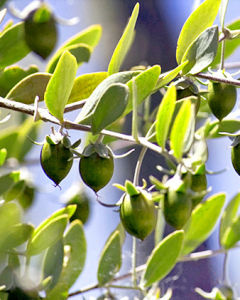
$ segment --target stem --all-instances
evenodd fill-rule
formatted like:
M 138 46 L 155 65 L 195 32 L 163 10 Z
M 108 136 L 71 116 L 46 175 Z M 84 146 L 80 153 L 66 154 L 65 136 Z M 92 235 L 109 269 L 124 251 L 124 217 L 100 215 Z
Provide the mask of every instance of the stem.
M 207 79 L 218 82 L 220 82 L 232 85 L 240 86 L 240 80 L 233 79 L 229 79 L 221 77 L 219 77 L 209 74 L 205 74 L 200 72 L 200 73 L 194 75 L 197 77 Z
M 142 291 L 142 289 L 140 287 L 136 286 L 130 286 L 116 285 L 108 285 L 107 287 L 111 288 L 122 289 L 132 289 L 130 290 L 134 289 L 132 290 L 138 290 Z
M 132 282 L 134 287 L 137 287 L 137 281 L 136 264 L 136 255 L 137 241 L 136 237 L 133 237 L 132 240 Z
M 223 283 L 227 284 L 228 283 L 227 272 L 228 255 L 228 252 L 226 252 L 224 256 L 223 269 Z
M 221 49 L 221 55 L 220 66 L 220 70 L 223 70 L 224 68 L 224 63 L 225 49 L 225 38 L 222 42 Z
M 145 155 L 147 151 L 147 147 L 143 147 L 141 151 L 136 165 L 134 177 L 133 181 L 134 185 L 138 186 L 139 184 L 139 180 L 140 172 L 143 160 Z

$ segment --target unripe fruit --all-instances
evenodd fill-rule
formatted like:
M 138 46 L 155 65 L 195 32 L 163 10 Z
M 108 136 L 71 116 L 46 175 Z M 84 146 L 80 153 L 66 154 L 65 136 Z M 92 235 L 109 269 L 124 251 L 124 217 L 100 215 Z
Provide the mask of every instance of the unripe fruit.
M 191 198 L 186 194 L 182 192 L 173 190 L 174 189 L 169 189 L 165 195 L 164 198 L 164 206 L 163 210 L 165 219 L 167 223 L 176 229 L 181 229 L 185 224 L 188 220 L 191 214 L 192 206 Z
M 151 233 L 155 227 L 156 223 L 156 210 L 153 202 L 145 191 L 141 190 L 140 189 L 139 194 L 130 196 L 129 194 L 126 194 L 123 199 L 122 203 L 120 207 L 120 217 L 123 225 L 125 229 L 129 234 L 134 236 L 142 240 L 144 240 L 147 236 L 151 234 Z
M 231 112 L 234 107 L 236 102 L 237 94 L 235 86 L 223 83 L 215 82 L 210 82 L 208 86 L 208 103 L 210 108 L 212 112 L 220 121 Z
M 72 166 L 73 162 L 72 157 L 73 159 L 73 155 L 69 147 L 64 146 L 68 143 L 70 146 L 70 142 L 68 138 L 64 137 L 63 138 L 63 139 L 55 143 L 51 143 L 47 138 L 42 148 L 40 157 L 41 165 L 46 175 L 57 185 L 66 177 L 70 170 Z
M 31 11 L 28 15 L 24 21 L 25 37 L 26 42 L 30 49 L 44 59 L 46 59 L 51 53 L 54 48 L 57 41 L 57 33 L 56 22 L 54 17 L 49 9 L 45 4 L 41 4 L 38 8 Z
M 71 222 L 77 219 L 81 221 L 84 225 L 87 221 L 89 216 L 89 200 L 85 194 L 81 193 L 77 193 L 67 202 L 67 206 L 68 205 L 76 204 L 77 206 L 76 210 L 70 219 Z
M 102 144 L 90 144 L 84 149 L 83 154 L 80 160 L 79 165 L 79 171 L 82 179 L 86 185 L 96 192 L 103 188 L 111 179 L 113 174 L 114 168 L 114 163 L 113 156 L 109 148 Z
M 207 190 L 207 181 L 206 174 L 194 174 L 196 175 L 192 175 L 191 190 L 197 193 L 199 193 Z M 198 204 L 202 201 L 203 197 L 204 196 L 195 196 L 193 197 L 192 198 L 192 209 L 195 208 L 197 204 Z
M 238 175 L 240 175 L 240 143 L 237 143 L 237 144 L 233 146 L 231 152 L 231 156 L 232 164 L 234 168 Z

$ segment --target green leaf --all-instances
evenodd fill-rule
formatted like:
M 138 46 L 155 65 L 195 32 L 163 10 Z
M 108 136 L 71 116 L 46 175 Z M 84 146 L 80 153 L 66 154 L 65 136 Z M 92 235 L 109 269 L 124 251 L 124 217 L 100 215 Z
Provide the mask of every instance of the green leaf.
M 21 68 L 18 66 L 12 66 L 8 67 L 3 70 L 0 71 L 0 95 L 1 97 L 5 97 L 12 88 L 25 77 L 37 72 L 38 72 L 38 69 L 35 65 L 31 66 L 27 69 L 25 70 Z
M 24 24 L 25 23 L 21 22 L 17 24 L 13 26 L 12 26 L 5 31 L 3 33 L 0 37 L 0 68 L 3 68 L 17 62 L 26 56 L 30 51 L 28 47 L 25 42 L 24 29 Z
M 185 62 L 178 66 L 176 68 L 165 73 L 162 73 L 159 78 L 155 88 L 154 90 L 156 91 L 160 89 L 161 88 L 166 85 L 174 79 L 179 73 L 188 63 L 188 61 Z
M 105 92 L 100 99 L 93 112 L 92 117 L 92 125 L 91 129 L 93 134 L 97 134 L 98 133 L 107 126 L 111 124 L 119 118 L 123 113 L 127 105 L 129 90 L 126 85 L 120 83 L 116 83 L 111 85 Z
M 71 103 L 85 99 L 89 97 L 97 86 L 108 76 L 107 72 L 100 72 L 96 73 L 84 74 L 76 78 L 74 81 L 73 87 L 69 98 L 67 103 Z
M 190 124 L 192 110 L 191 109 L 191 100 L 186 100 L 182 105 L 177 115 L 172 128 L 170 136 L 170 146 L 173 151 L 174 156 L 179 160 L 182 158 L 183 153 L 189 126 Z
M 196 10 L 192 12 L 192 13 L 186 21 L 182 28 L 181 32 L 178 39 L 177 46 L 176 57 L 178 64 L 180 64 L 185 53 L 187 49 L 196 38 L 206 29 L 211 26 L 216 18 L 222 0 L 205 0 Z
M 223 240 L 223 245 L 225 249 L 229 249 L 233 247 L 240 239 L 240 216 L 238 216 L 232 223 L 230 227 L 228 227 L 228 229 L 225 234 Z
M 2 148 L 1 150 L 0 148 L 0 166 L 2 166 L 5 162 L 7 155 L 7 149 L 6 148 Z
M 220 24 L 222 29 L 224 28 L 225 18 L 227 8 L 229 0 L 223 0 L 221 1 L 220 10 Z
M 93 48 L 94 47 L 98 44 L 100 37 L 101 37 L 102 29 L 100 25 L 94 25 L 87 28 L 76 35 L 70 38 L 66 43 L 62 45 L 49 62 L 47 67 L 46 70 L 48 73 L 53 73 L 55 68 L 56 62 L 57 62 L 64 51 L 71 46 L 73 46 L 79 44 L 85 44 Z
M 19 195 L 20 196 L 23 191 L 25 187 L 25 180 L 19 180 L 11 185 L 8 190 L 4 193 L 3 197 L 5 201 L 11 201 L 17 199 Z
M 92 114 L 95 108 L 107 89 L 113 84 L 116 83 L 120 83 L 125 84 L 135 76 L 136 76 L 141 72 L 137 71 L 128 71 L 124 72 L 120 72 L 112 75 L 108 77 L 99 84 L 88 99 L 87 100 L 80 113 L 76 119 L 75 122 L 83 124 L 91 124 L 91 120 Z
M 225 39 L 225 46 L 224 55 L 225 59 L 232 55 L 236 49 L 240 46 L 240 39 L 238 38 L 234 38 L 236 39 L 229 39 L 231 40 Z M 226 27 L 230 30 L 239 30 L 240 26 L 240 19 L 234 21 L 230 24 Z M 221 47 L 218 47 L 218 50 L 215 58 L 212 64 L 212 66 L 215 66 L 219 64 L 221 60 Z
M 129 81 L 127 84 L 130 90 L 130 93 L 127 107 L 124 113 L 124 115 L 128 114 L 132 109 L 132 105 L 133 101 L 132 102 L 133 92 L 133 80 L 134 78 L 137 92 L 137 103 L 138 105 L 152 93 L 155 87 L 159 77 L 161 70 L 160 65 L 156 65 L 142 72 L 138 75 Z
M 101 256 L 99 262 L 97 276 L 99 285 L 102 286 L 111 281 L 114 276 L 119 270 L 121 266 L 121 244 L 120 235 L 119 231 L 115 231 L 115 233 L 111 235 L 109 239 L 107 241 L 102 251 Z
M 188 61 L 188 64 L 183 68 L 183 73 L 195 74 L 200 72 L 210 65 L 213 61 L 216 55 L 218 47 L 218 29 L 217 25 L 212 27 L 208 28 L 203 32 L 194 40 L 185 53 L 182 59 L 182 62 Z
M 6 267 L 1 271 L 0 278 L 0 286 L 5 286 L 6 291 L 7 290 L 11 289 L 14 283 L 14 277 L 13 270 L 8 266 Z
M 210 236 L 219 217 L 223 206 L 225 201 L 226 194 L 220 193 L 212 196 L 208 198 L 205 202 L 200 204 L 194 209 L 190 218 L 186 225 L 183 228 L 185 233 L 184 244 L 181 255 L 185 255 L 191 252 L 195 249 Z
M 126 27 L 114 51 L 108 67 L 108 74 L 111 75 L 115 73 L 119 72 L 120 69 L 124 59 L 127 53 L 128 52 L 133 41 L 134 35 L 134 30 L 137 19 L 139 12 L 139 3 L 137 3 L 134 8 L 132 14 Z
M 34 233 L 34 235 L 37 235 L 41 230 L 47 226 L 53 221 L 59 217 L 62 216 L 66 216 L 66 214 L 69 220 L 74 213 L 76 209 L 76 205 L 67 205 L 67 206 L 63 208 L 58 210 L 55 212 L 41 223 L 35 230 Z
M 171 85 L 173 86 L 170 86 L 163 98 L 159 107 L 156 119 L 156 137 L 158 145 L 164 149 L 169 129 L 174 111 L 175 107 L 176 99 L 176 89 L 175 85 Z
M 145 270 L 142 277 L 141 284 L 142 286 L 147 287 L 160 280 L 166 276 L 172 269 L 175 265 L 179 256 L 182 247 L 184 235 L 183 231 L 175 231 L 163 239 L 153 250 L 147 261 Z
M 67 260 L 67 264 L 64 264 L 60 277 L 56 285 L 47 295 L 47 300 L 58 300 L 67 299 L 68 291 L 77 279 L 81 273 L 83 269 L 86 257 L 86 241 L 82 223 L 78 220 L 74 220 L 71 224 L 64 238 L 64 249 L 65 255 L 64 255 Z
M 1 238 L 0 245 L 0 251 L 5 251 L 10 250 L 17 247 L 27 241 L 31 236 L 34 229 L 35 228 L 31 225 L 25 224 L 16 224 L 9 228 L 8 229 L 8 233 L 4 240 L 2 239 Z
M 225 248 L 229 248 L 229 235 L 231 231 L 231 229 L 234 223 L 237 219 L 237 215 L 240 204 L 240 193 L 238 193 L 228 204 L 224 211 L 222 215 L 220 227 L 219 237 L 221 245 Z M 230 247 L 233 246 L 232 244 Z
M 222 138 L 223 136 L 224 135 L 220 133 L 224 133 L 225 136 L 228 133 L 232 135 L 232 136 L 236 135 L 235 136 L 239 135 L 240 125 L 240 121 L 236 119 L 227 119 L 225 120 L 220 121 L 222 122 L 216 121 L 214 121 L 207 125 L 205 132 L 206 138 Z
M 57 283 L 61 273 L 63 265 L 64 252 L 63 245 L 63 240 L 61 239 L 58 241 L 48 249 L 45 255 L 43 263 L 43 274 L 44 278 L 51 276 L 51 280 L 49 285 L 47 286 L 47 290 L 51 290 Z
M 71 45 L 65 48 L 64 51 L 69 51 L 76 59 L 78 67 L 79 66 L 84 62 L 88 62 L 90 58 L 92 51 L 92 47 L 89 46 L 89 45 L 81 43 L 77 44 Z M 54 72 L 59 60 L 61 56 L 60 54 L 59 56 L 55 57 L 55 58 L 54 62 L 52 59 L 51 68 L 47 70 L 49 71 L 47 72 L 52 73 Z
M 61 122 L 63 122 L 63 115 L 65 106 L 69 98 L 73 85 L 76 74 L 77 68 L 77 63 L 75 57 L 67 51 L 64 52 L 59 61 L 53 75 L 50 80 L 47 86 L 46 91 L 44 96 L 46 105 L 50 113 L 57 118 Z
M 33 104 L 36 97 L 37 96 L 38 96 L 40 101 L 43 101 L 45 92 L 50 79 L 51 79 L 52 75 L 47 73 L 34 73 L 24 78 L 13 87 L 9 92 L 6 97 L 8 99 L 27 104 Z
M 64 215 L 57 217 L 49 222 L 46 226 L 42 227 L 40 230 L 36 229 L 33 233 L 32 237 L 28 244 L 27 249 L 27 254 L 28 256 L 32 256 L 36 255 L 40 253 L 44 250 L 50 247 L 54 244 L 60 239 L 62 238 L 65 229 L 67 225 L 68 220 L 68 216 L 67 215 Z

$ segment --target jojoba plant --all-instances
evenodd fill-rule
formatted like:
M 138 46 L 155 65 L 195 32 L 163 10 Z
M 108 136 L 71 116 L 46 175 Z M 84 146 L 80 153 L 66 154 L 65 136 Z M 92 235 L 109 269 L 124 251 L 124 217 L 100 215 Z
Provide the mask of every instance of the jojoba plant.
M 135 290 L 137 299 L 175 299 L 176 288 L 172 286 L 177 280 L 163 280 L 177 264 L 203 259 L 220 254 L 224 256 L 221 277 L 223 284 L 208 293 L 196 287 L 195 292 L 208 299 L 235 299 L 235 293 L 228 279 L 228 253 L 238 246 L 240 239 L 239 192 L 225 205 L 226 196 L 225 192 L 208 194 L 212 187 L 206 176 L 217 175 L 223 171 L 217 167 L 209 170 L 208 157 L 214 159 L 213 151 L 209 151 L 208 139 L 227 138 L 234 139 L 231 151 L 221 153 L 224 162 L 231 155 L 236 177 L 240 175 L 239 112 L 236 87 L 240 86 L 240 82 L 230 70 L 224 60 L 239 47 L 239 20 L 225 26 L 226 8 L 231 1 L 211 0 L 195 1 L 196 10 L 190 15 L 183 26 L 176 44 L 176 67 L 164 73 L 161 65 L 131 67 L 123 71 L 123 62 L 135 36 L 135 27 L 140 7 L 137 3 L 109 62 L 107 69 L 92 73 L 76 75 L 79 67 L 88 61 L 101 36 L 102 29 L 100 25 L 93 25 L 75 35 L 54 51 L 57 38 L 56 22 L 59 22 L 54 9 L 50 10 L 47 1 L 35 1 L 22 12 L 20 18 L 23 22 L 15 24 L 7 23 L 0 35 L 0 109 L 15 110 L 25 115 L 15 119 L 17 126 L 0 130 L 0 256 L 1 260 L 0 277 L 0 299 L 26 298 L 51 300 L 56 299 L 66 300 L 98 288 L 105 297 L 118 299 L 114 292 L 119 289 L 127 291 L 122 297 L 132 299 Z M 33 203 L 36 194 L 41 197 L 38 181 L 24 180 L 24 167 L 32 166 L 37 160 L 29 160 L 28 153 L 33 145 L 28 141 L 37 139 L 41 125 L 40 120 L 59 126 L 59 131 L 46 136 L 37 164 L 57 187 L 69 173 L 83 180 L 76 185 L 89 187 L 97 194 L 98 205 L 103 205 L 99 224 L 108 222 L 103 210 L 111 208 L 118 226 L 111 232 L 101 252 L 97 241 L 105 238 L 100 227 L 96 229 L 99 238 L 93 237 L 94 250 L 99 257 L 98 268 L 92 261 L 90 274 L 99 281 L 84 287 L 77 280 L 83 269 L 87 254 L 87 240 L 83 223 L 87 220 L 89 208 L 85 191 L 79 190 L 64 202 L 60 202 L 61 208 L 48 217 L 38 226 L 22 222 L 23 212 L 20 205 L 25 209 Z M 126 171 L 125 186 L 121 186 L 114 151 L 126 152 L 126 147 L 138 154 L 130 161 L 136 163 L 134 172 Z M 39 72 L 37 67 L 25 69 L 13 65 L 25 57 L 31 51 L 46 59 L 52 54 L 44 71 Z M 197 251 L 213 231 L 220 220 L 219 250 Z M 132 242 L 132 271 L 117 275 L 129 249 L 123 254 L 126 233 L 129 233 L 128 242 Z M 109 193 L 106 197 L 101 189 L 109 184 L 115 171 L 117 183 L 113 184 L 124 192 L 122 197 Z M 71 132 L 87 134 L 87 142 L 78 150 L 79 141 L 72 144 L 70 140 Z M 143 243 L 150 236 L 148 248 L 149 257 L 138 259 L 139 244 Z M 155 152 L 152 161 L 159 173 L 153 175 L 153 168 L 146 165 L 145 157 L 151 152 Z M 194 299 L 194 290 L 192 286 L 186 289 L 185 299 Z M 7 128 L 9 115 L 0 120 Z M 91 227 L 96 219 L 93 212 L 91 221 L 85 225 Z M 130 128 L 124 128 L 123 124 L 125 119 L 131 122 Z M 220 12 L 220 26 L 213 24 Z M 158 286 L 166 286 L 166 293 L 162 294 Z M 4 17 L 6 11 L 0 12 L 0 22 Z M 124 279 L 124 285 L 118 285 L 118 281 Z M 124 159 L 122 171 L 127 169 Z M 70 292 L 74 283 L 77 290 Z M 25 113 L 31 116 L 26 121 Z M 53 197 L 56 202 L 62 197 Z M 153 93 L 156 101 L 151 100 Z M 142 179 L 143 186 L 138 185 Z M 239 68 L 239 63 L 233 66 Z

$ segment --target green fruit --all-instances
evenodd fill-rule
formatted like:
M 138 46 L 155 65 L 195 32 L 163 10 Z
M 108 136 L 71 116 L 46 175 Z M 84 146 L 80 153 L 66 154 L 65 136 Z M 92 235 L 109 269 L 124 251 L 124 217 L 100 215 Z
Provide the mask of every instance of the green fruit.
M 86 195 L 81 193 L 77 193 L 67 202 L 67 206 L 68 205 L 76 204 L 77 206 L 76 210 L 70 219 L 71 222 L 77 219 L 81 221 L 84 225 L 87 221 L 89 216 L 89 200 L 86 196 Z
M 194 192 L 199 193 L 207 190 L 207 181 L 206 174 L 196 174 L 194 175 L 193 175 L 191 179 L 192 179 L 191 184 L 191 190 Z M 192 199 L 192 210 L 198 204 L 201 202 L 204 196 L 193 196 Z
M 57 33 L 56 22 L 54 17 L 49 9 L 45 4 L 41 4 L 39 8 L 32 10 L 28 15 L 24 21 L 25 37 L 26 42 L 29 47 L 32 51 L 40 56 L 45 59 L 50 55 L 56 44 L 57 40 Z
M 22 207 L 25 211 L 26 210 L 31 207 L 32 203 L 33 204 L 35 193 L 35 189 L 31 186 L 30 185 L 26 185 L 24 188 L 23 192 L 17 197 L 17 199 L 19 203 Z
M 12 289 L 14 290 L 9 291 L 7 300 L 35 300 L 39 299 L 39 297 L 34 295 L 34 297 L 31 295 L 26 294 L 24 291 L 17 287 L 18 288 Z
M 240 143 L 237 144 L 232 147 L 231 154 L 231 158 L 232 164 L 234 168 L 238 175 L 240 175 Z
M 208 103 L 210 108 L 212 112 L 220 121 L 231 112 L 235 105 L 237 96 L 236 88 L 232 85 L 216 82 L 210 82 L 208 86 Z
M 216 295 L 216 298 L 214 299 L 230 300 L 234 300 L 234 293 L 231 287 L 227 285 L 220 285 L 217 287 L 218 291 Z
M 84 183 L 96 192 L 103 188 L 111 179 L 113 174 L 114 168 L 114 163 L 113 156 L 111 152 L 105 145 L 101 144 L 90 144 L 84 149 L 83 154 L 80 160 L 79 167 L 79 171 L 82 179 Z
M 150 198 L 148 194 L 141 189 L 138 194 L 130 196 L 129 194 L 126 194 L 123 199 L 122 203 L 120 207 L 120 217 L 123 225 L 125 229 L 129 234 L 134 236 L 142 240 L 144 240 L 147 236 L 151 234 L 151 233 L 155 227 L 156 223 L 156 210 L 153 202 Z
M 181 229 L 185 224 L 188 220 L 191 214 L 192 206 L 191 198 L 189 196 L 182 192 L 173 190 L 174 189 L 169 189 L 164 198 L 164 206 L 163 210 L 165 219 L 167 223 L 176 229 Z
M 72 157 L 73 159 L 73 155 L 70 149 L 71 148 L 69 148 L 65 146 L 66 140 L 67 140 L 69 144 L 70 142 L 65 136 L 64 138 L 56 143 L 52 143 L 48 140 L 46 140 L 42 148 L 40 157 L 41 165 L 46 175 L 57 185 L 66 177 L 70 170 L 72 166 L 73 162 Z

